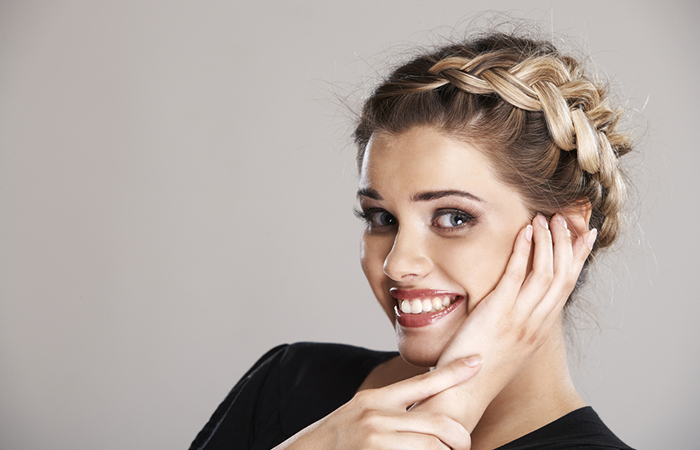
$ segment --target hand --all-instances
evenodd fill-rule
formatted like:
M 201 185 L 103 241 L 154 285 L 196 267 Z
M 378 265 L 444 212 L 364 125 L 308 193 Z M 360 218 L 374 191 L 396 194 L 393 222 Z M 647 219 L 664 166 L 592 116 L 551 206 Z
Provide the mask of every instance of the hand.
M 533 219 L 532 224 L 521 231 L 516 238 L 512 255 L 508 263 L 504 274 L 495 289 L 474 308 L 458 331 L 454 335 L 438 361 L 438 367 L 467 354 L 482 354 L 489 367 L 508 365 L 513 369 L 521 367 L 532 353 L 546 341 L 554 324 L 559 320 L 561 311 L 573 289 L 596 236 L 596 230 L 584 232 L 573 239 L 564 215 L 556 214 L 549 225 L 543 215 L 538 215 Z M 528 264 L 532 255 L 532 268 L 528 272 Z M 575 228 L 581 228 L 581 223 L 575 223 Z
M 463 382 L 474 376 L 480 370 L 481 357 L 473 356 L 450 364 L 430 372 L 378 389 L 368 389 L 357 393 L 353 399 L 324 418 L 301 431 L 274 449 L 334 450 L 385 449 L 441 449 L 468 450 L 470 446 L 470 435 L 461 424 L 441 413 L 423 412 L 406 412 L 410 406 Z
M 485 361 L 480 376 L 433 397 L 414 408 L 415 411 L 440 411 L 457 420 L 471 433 L 490 403 L 527 363 L 534 352 L 547 340 L 554 325 L 560 318 L 560 312 L 573 289 L 596 236 L 596 230 L 588 231 L 584 218 L 574 218 L 571 227 L 578 236 L 572 238 L 563 215 L 556 214 L 548 225 L 543 216 L 539 215 L 533 219 L 532 224 L 520 231 L 515 241 L 513 252 L 502 277 L 495 289 L 477 305 L 454 335 L 437 362 L 439 367 L 466 354 L 481 354 Z

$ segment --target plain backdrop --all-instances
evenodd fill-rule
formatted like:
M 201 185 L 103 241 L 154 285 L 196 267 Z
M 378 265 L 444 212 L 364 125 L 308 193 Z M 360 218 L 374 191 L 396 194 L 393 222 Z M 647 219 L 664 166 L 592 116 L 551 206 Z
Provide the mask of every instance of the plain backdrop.
M 561 45 L 584 52 L 635 112 L 628 123 L 637 134 L 639 154 L 631 160 L 639 205 L 621 249 L 601 264 L 586 298 L 600 307 L 596 318 L 578 322 L 571 367 L 582 395 L 621 438 L 639 449 L 700 449 L 700 349 L 698 275 L 698 243 L 700 151 L 698 145 L 700 3 L 693 1 L 380 1 L 279 1 L 19 0 L 0 2 L 0 449 L 186 449 L 230 388 L 261 354 L 278 343 L 304 340 L 342 342 L 379 349 L 395 349 L 391 326 L 374 300 L 358 265 L 359 222 L 352 215 L 357 178 L 351 141 L 352 114 L 372 83 L 413 47 L 460 36 L 474 24 L 486 23 L 478 12 L 491 8 L 530 20 Z

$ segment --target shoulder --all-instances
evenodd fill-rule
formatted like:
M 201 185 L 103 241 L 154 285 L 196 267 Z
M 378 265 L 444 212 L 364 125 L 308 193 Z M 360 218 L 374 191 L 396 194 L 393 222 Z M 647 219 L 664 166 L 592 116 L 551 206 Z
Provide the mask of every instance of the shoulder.
M 559 450 L 574 450 L 578 449 L 593 450 L 633 450 L 615 435 L 603 422 L 595 411 L 590 407 L 585 407 L 576 410 L 533 432 L 499 448 L 498 450 L 532 450 L 536 449 Z
M 341 344 L 325 343 L 300 342 L 287 346 L 279 361 L 280 416 L 282 429 L 291 435 L 313 422 L 327 415 L 352 398 L 369 373 L 378 365 L 396 356 L 397 352 L 374 351 L 365 348 Z
M 395 352 L 383 352 L 341 344 L 300 342 L 292 344 L 282 344 L 267 351 L 242 377 L 219 406 L 192 444 L 191 450 L 216 450 L 230 448 L 271 448 L 312 423 L 324 417 L 352 398 L 362 382 L 373 368 L 399 354 Z
M 295 375 L 290 382 L 299 382 L 303 377 L 316 373 L 336 372 L 342 369 L 351 369 L 352 373 L 361 374 L 367 369 L 372 369 L 377 365 L 397 355 L 397 352 L 377 351 L 355 346 L 333 343 L 299 342 L 276 347 L 272 351 L 279 352 L 279 363 L 283 375 Z M 302 373 L 298 373 L 299 369 L 304 369 Z

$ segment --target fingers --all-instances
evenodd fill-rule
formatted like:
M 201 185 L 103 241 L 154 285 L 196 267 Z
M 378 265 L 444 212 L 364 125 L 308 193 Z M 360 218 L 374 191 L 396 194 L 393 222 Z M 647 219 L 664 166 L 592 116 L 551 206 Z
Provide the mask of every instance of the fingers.
M 553 236 L 546 218 L 540 214 L 535 216 L 532 222 L 533 231 L 532 268 L 524 281 L 514 306 L 514 311 L 522 317 L 527 317 L 531 315 L 540 302 L 544 297 L 552 282 L 554 274 Z
M 584 263 L 590 252 L 590 248 L 587 243 L 592 232 L 586 232 L 574 239 L 570 231 L 565 217 L 561 214 L 557 214 L 550 220 L 551 244 L 545 239 L 536 243 L 536 247 L 541 244 L 547 250 L 540 253 L 536 252 L 535 259 L 542 255 L 541 265 L 533 264 L 533 270 L 525 284 L 524 291 L 529 291 L 529 295 L 540 295 L 542 300 L 535 304 L 531 313 L 533 317 L 542 320 L 549 318 L 548 324 L 558 315 L 574 288 Z
M 502 285 L 508 287 L 508 292 L 518 288 L 514 301 L 513 310 L 517 317 L 529 317 L 534 323 L 542 323 L 551 316 L 555 316 L 560 312 L 574 287 L 584 263 L 590 252 L 589 242 L 593 242 L 595 231 L 584 233 L 574 239 L 568 227 L 566 219 L 563 214 L 555 214 L 549 222 L 539 213 L 532 221 L 532 267 L 523 282 L 521 277 L 524 269 L 522 244 L 520 242 L 520 234 L 516 239 L 514 251 L 503 278 L 494 293 L 498 292 Z M 521 230 L 527 238 L 529 229 Z
M 527 268 L 530 257 L 534 232 L 533 226 L 529 225 L 518 233 L 514 245 L 513 252 L 509 260 L 502 278 L 494 290 L 493 294 L 495 298 L 501 298 L 503 306 L 511 309 L 515 300 L 522 287 L 527 274 Z
M 558 213 L 551 218 L 549 230 L 549 239 L 537 244 L 547 249 L 538 255 L 542 256 L 539 267 L 534 266 L 532 276 L 532 289 L 543 299 L 535 305 L 530 313 L 538 317 L 546 317 L 553 312 L 558 313 L 558 306 L 562 306 L 575 284 L 576 280 L 572 273 L 573 261 L 573 252 L 570 232 L 565 217 Z M 542 221 L 545 217 L 539 216 Z
M 478 355 L 458 360 L 452 363 L 424 374 L 378 389 L 370 389 L 359 392 L 351 402 L 354 406 L 350 409 L 359 413 L 358 421 L 361 425 L 357 432 L 365 448 L 409 448 L 469 450 L 471 444 L 469 433 L 461 424 L 441 413 L 432 413 L 416 411 L 407 412 L 407 407 L 472 378 L 481 368 L 481 359 Z
M 470 446 L 470 434 L 461 424 L 443 414 L 432 413 L 428 412 L 413 412 L 400 416 L 393 416 L 385 418 L 384 426 L 404 434 L 404 437 L 409 437 L 409 432 L 411 439 L 415 439 L 420 436 L 427 438 L 438 438 L 438 442 L 447 446 L 444 448 L 459 449 L 468 449 Z M 421 446 L 415 448 L 434 448 Z
M 417 402 L 424 400 L 451 387 L 455 386 L 471 378 L 481 369 L 481 358 L 477 356 L 472 356 L 467 358 L 458 360 L 427 373 L 405 380 L 383 388 L 380 401 L 392 406 L 405 409 Z
M 434 435 L 415 433 L 389 433 L 374 435 L 368 443 L 366 448 L 377 449 L 410 449 L 433 450 L 469 450 L 469 444 L 452 447 L 447 445 Z

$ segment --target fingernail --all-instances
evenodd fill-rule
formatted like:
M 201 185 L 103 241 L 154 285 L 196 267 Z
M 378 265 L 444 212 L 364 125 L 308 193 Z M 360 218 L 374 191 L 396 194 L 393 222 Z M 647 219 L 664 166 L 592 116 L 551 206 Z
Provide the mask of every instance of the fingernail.
M 539 221 L 540 225 L 546 229 L 550 228 L 549 227 L 549 226 L 546 219 L 543 215 L 539 214 L 538 213 L 537 220 Z
M 566 229 L 568 229 L 568 225 L 566 219 L 561 215 L 557 215 L 556 217 L 561 226 L 562 226 Z
M 462 360 L 467 366 L 471 367 L 475 367 L 481 364 L 483 360 L 482 359 L 479 355 L 473 355 Z
M 598 234 L 597 229 L 596 230 L 595 228 L 590 231 L 586 241 L 589 248 L 590 249 L 592 250 Z
M 528 225 L 527 224 L 525 237 L 528 242 L 531 242 L 533 233 L 533 227 L 530 225 Z

